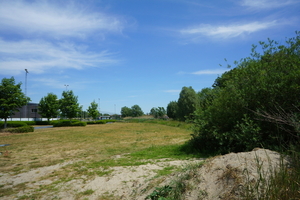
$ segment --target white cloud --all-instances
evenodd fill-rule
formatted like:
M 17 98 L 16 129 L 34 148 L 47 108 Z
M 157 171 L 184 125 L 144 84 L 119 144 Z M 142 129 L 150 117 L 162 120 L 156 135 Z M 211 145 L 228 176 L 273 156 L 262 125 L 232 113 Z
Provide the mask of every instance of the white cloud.
M 163 92 L 170 93 L 180 93 L 182 91 L 180 90 L 166 90 Z
M 14 42 L 4 41 L 0 39 L 0 69 L 1 67 L 0 74 L 11 75 L 16 75 L 22 73 L 26 67 L 30 71 L 36 73 L 43 73 L 52 69 L 67 69 L 65 68 L 81 69 L 87 67 L 100 67 L 105 64 L 109 64 L 113 63 L 117 61 L 112 58 L 112 54 L 106 51 L 102 51 L 98 53 L 94 52 L 90 52 L 83 48 L 82 47 L 67 43 L 54 44 L 42 41 L 26 41 Z
M 202 70 L 194 72 L 190 73 L 192 74 L 197 75 L 215 75 L 222 74 L 227 71 L 229 70 L 227 69 L 222 70 L 216 69 L 218 70 Z
M 33 34 L 41 34 L 53 37 L 70 36 L 81 37 L 85 37 L 89 34 L 93 33 L 100 34 L 107 32 L 120 32 L 123 28 L 123 21 L 119 18 L 98 12 L 91 12 L 79 7 L 80 5 L 75 6 L 69 2 L 68 6 L 63 4 L 57 5 L 48 3 L 48 1 L 38 1 L 30 3 L 22 0 L 6 1 L 2 0 L 0 3 L 0 26 L 2 30 L 12 30 L 15 32 Z
M 191 37 L 195 37 L 203 35 L 212 37 L 227 38 L 231 38 L 240 36 L 244 34 L 248 34 L 262 30 L 267 29 L 278 24 L 275 20 L 270 22 L 254 22 L 242 24 L 231 24 L 227 25 L 215 26 L 207 24 L 203 24 L 191 28 L 183 29 L 180 32 L 182 35 Z
M 299 1 L 291 0 L 243 0 L 241 3 L 242 6 L 244 6 L 256 9 L 265 9 L 278 8 L 280 7 L 292 5 L 296 3 L 299 3 Z

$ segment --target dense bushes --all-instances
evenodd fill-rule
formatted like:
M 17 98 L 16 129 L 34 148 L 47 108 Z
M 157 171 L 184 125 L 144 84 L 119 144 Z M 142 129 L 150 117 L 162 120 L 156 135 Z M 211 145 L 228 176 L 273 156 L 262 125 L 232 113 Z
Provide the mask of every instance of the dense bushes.
M 30 126 L 36 125 L 36 121 L 22 121 L 25 123 Z
M 9 121 L 8 123 L 7 121 L 7 128 L 11 128 L 18 127 L 26 126 L 28 125 L 24 122 L 13 121 Z M 0 129 L 3 129 L 4 127 L 4 122 L 0 122 Z
M 34 132 L 34 128 L 31 126 L 27 126 L 29 125 L 25 122 L 15 121 L 11 121 L 7 122 L 7 129 L 4 130 L 11 133 L 19 133 Z M 4 127 L 4 122 L 0 122 L 0 129 L 3 129 Z
M 85 122 L 89 125 L 96 124 L 105 124 L 111 122 L 116 122 L 116 120 L 112 119 L 109 119 L 105 120 L 101 120 L 93 121 L 89 121 Z
M 52 121 L 51 123 L 53 126 L 54 127 L 72 126 L 86 126 L 86 122 L 84 122 L 77 120 L 58 120 L 56 121 Z
M 21 133 L 34 132 L 34 127 L 30 126 L 21 126 L 23 127 L 11 128 L 6 129 L 7 132 L 14 133 Z
M 222 153 L 233 151 L 242 151 L 251 150 L 255 147 L 263 147 L 273 149 L 289 145 L 300 138 L 279 129 L 277 123 L 271 123 L 267 120 L 259 113 L 275 113 L 279 110 L 292 115 L 295 121 L 299 121 L 299 112 L 300 104 L 299 100 L 300 88 L 300 33 L 297 36 L 288 40 L 286 46 L 280 45 L 269 39 L 268 43 L 260 42 L 262 47 L 263 55 L 260 54 L 255 50 L 256 46 L 253 46 L 251 57 L 243 59 L 239 62 L 236 62 L 237 66 L 229 72 L 225 73 L 215 81 L 213 88 L 202 90 L 198 95 L 199 99 L 198 106 L 194 114 L 194 132 L 193 137 L 190 143 L 193 147 L 202 151 L 218 151 Z M 293 133 L 293 128 L 287 127 L 289 125 L 281 124 L 283 130 L 288 128 Z
M 38 125 L 50 125 L 51 123 L 51 121 L 35 121 L 35 124 Z

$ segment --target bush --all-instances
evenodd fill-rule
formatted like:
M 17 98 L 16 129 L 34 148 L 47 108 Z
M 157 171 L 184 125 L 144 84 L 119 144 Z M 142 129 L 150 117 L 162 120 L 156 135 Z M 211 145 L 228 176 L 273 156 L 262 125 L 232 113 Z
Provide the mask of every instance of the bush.
M 7 132 L 14 133 L 21 133 L 34 132 L 34 127 L 30 126 L 21 126 L 23 127 L 12 128 L 6 129 Z
M 11 128 L 15 127 L 19 127 L 26 126 L 28 125 L 24 122 L 9 121 L 8 121 L 7 124 L 7 128 L 11 127 Z M 4 128 L 4 122 L 0 122 L 0 127 L 1 129 Z
M 23 122 L 30 126 L 36 125 L 36 122 L 34 121 L 25 121 Z
M 53 126 L 54 127 L 72 126 L 86 126 L 86 122 L 82 122 L 78 120 L 59 120 L 55 121 L 52 121 L 51 123 Z
M 51 123 L 51 121 L 47 122 L 49 121 L 36 121 L 36 125 L 50 125 Z
M 70 125 L 72 126 L 85 126 L 88 124 L 86 122 L 78 121 L 80 122 L 75 122 Z

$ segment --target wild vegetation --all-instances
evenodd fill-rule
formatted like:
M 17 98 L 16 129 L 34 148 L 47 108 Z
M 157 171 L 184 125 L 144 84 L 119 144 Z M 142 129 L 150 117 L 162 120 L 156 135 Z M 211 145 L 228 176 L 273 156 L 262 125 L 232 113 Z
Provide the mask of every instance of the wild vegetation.
M 276 150 L 289 148 L 290 145 L 299 145 L 299 127 L 292 123 L 288 124 L 286 122 L 298 122 L 300 105 L 299 97 L 300 91 L 300 34 L 298 31 L 295 38 L 287 39 L 286 44 L 280 44 L 270 39 L 266 42 L 259 42 L 261 49 L 257 50 L 258 46 L 254 45 L 250 56 L 235 62 L 236 67 L 225 73 L 214 81 L 213 88 L 205 88 L 196 94 L 194 90 L 190 87 L 183 87 L 177 102 L 171 102 L 168 106 L 168 112 L 176 118 L 180 120 L 188 120 L 194 124 L 194 133 L 190 143 L 192 147 L 201 151 L 211 151 L 223 153 L 244 151 L 251 150 L 256 147 L 268 148 Z M 285 122 L 279 120 L 282 114 L 290 119 L 285 119 Z M 266 116 L 274 116 L 267 119 L 266 121 Z

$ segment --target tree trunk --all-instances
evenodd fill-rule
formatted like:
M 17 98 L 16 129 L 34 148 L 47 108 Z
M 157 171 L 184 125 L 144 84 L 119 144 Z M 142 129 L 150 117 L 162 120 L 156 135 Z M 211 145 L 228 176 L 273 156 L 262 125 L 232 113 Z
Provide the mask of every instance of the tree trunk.
M 6 129 L 7 125 L 7 118 L 3 118 L 5 119 L 4 125 L 4 129 Z

